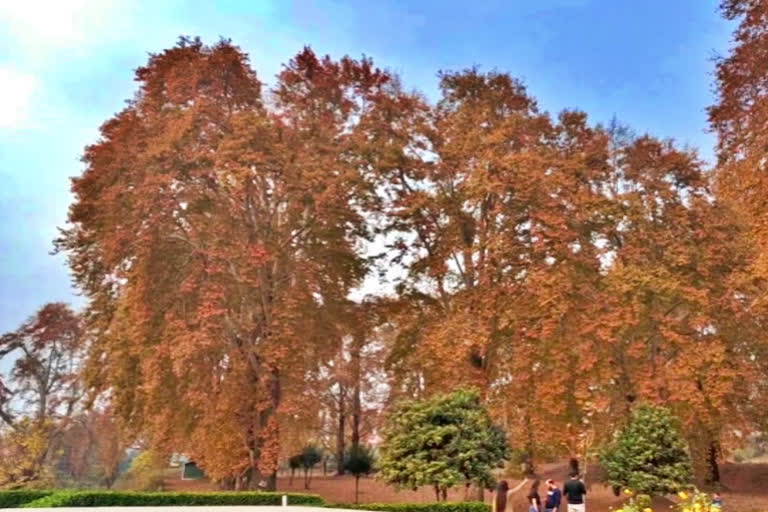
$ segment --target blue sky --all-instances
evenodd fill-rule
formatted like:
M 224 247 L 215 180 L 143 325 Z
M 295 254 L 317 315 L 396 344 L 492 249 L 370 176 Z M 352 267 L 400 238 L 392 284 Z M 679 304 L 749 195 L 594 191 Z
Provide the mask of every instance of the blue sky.
M 713 139 L 706 131 L 706 106 L 711 103 L 712 56 L 727 52 L 731 27 L 717 15 L 717 0 L 623 0 L 339 1 L 239 0 L 211 2 L 171 0 L 25 0 L 17 2 L 0 0 L 0 333 L 14 328 L 46 301 L 60 300 L 82 304 L 72 291 L 64 258 L 49 256 L 57 226 L 63 226 L 69 202 L 69 178 L 81 172 L 79 158 L 85 145 L 96 140 L 99 125 L 120 109 L 134 91 L 133 69 L 145 62 L 147 53 L 172 46 L 180 34 L 201 36 L 208 43 L 227 36 L 247 52 L 263 80 L 270 82 L 283 63 L 308 43 L 319 53 L 372 57 L 378 65 L 398 71 L 406 85 L 435 98 L 438 69 L 459 69 L 474 65 L 509 72 L 524 80 L 543 108 L 552 112 L 575 107 L 586 111 L 594 121 L 607 121 L 614 115 L 640 132 L 649 132 L 697 147 L 705 158 L 711 158 Z

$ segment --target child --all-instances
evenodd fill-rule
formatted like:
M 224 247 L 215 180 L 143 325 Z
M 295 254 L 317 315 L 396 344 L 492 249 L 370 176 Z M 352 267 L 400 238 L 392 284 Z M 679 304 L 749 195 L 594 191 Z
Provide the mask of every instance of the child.
M 721 496 L 719 492 L 714 492 L 712 498 L 712 508 L 717 509 L 722 509 L 723 502 Z

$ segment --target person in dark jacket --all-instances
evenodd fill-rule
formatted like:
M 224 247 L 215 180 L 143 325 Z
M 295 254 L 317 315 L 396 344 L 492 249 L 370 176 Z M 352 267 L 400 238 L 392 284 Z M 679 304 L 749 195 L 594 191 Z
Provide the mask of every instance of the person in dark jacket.
M 560 489 L 557 487 L 555 481 L 551 479 L 546 481 L 547 487 L 547 496 L 545 502 L 545 512 L 558 512 L 560 507 L 561 499 L 562 494 Z
M 585 505 L 584 498 L 587 493 L 585 485 L 579 478 L 578 473 L 572 472 L 570 478 L 564 485 L 563 494 L 567 499 L 568 504 L 567 509 L 568 512 L 585 512 Z

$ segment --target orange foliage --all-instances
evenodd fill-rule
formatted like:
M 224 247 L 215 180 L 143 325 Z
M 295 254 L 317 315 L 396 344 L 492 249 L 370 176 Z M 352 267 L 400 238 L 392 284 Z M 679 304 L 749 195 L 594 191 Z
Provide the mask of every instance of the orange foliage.
M 283 69 L 267 109 L 261 99 L 261 85 L 243 53 L 226 41 L 208 48 L 196 40 L 182 39 L 178 46 L 155 56 L 135 74 L 141 86 L 135 101 L 102 127 L 102 140 L 86 149 L 86 172 L 72 184 L 77 200 L 69 215 L 72 226 L 58 242 L 70 255 L 75 277 L 90 297 L 89 319 L 98 336 L 89 359 L 88 376 L 92 386 L 110 391 L 117 412 L 134 432 L 148 434 L 156 446 L 190 454 L 212 478 L 238 486 L 274 485 L 278 454 L 279 416 L 303 395 L 304 373 L 313 360 L 314 348 L 333 336 L 337 326 L 330 314 L 365 273 L 364 261 L 356 251 L 356 238 L 368 236 L 360 208 L 369 193 L 356 171 L 354 124 L 365 114 L 365 99 L 385 86 L 390 78 L 364 61 L 319 59 L 307 48 Z
M 730 188 L 741 171 L 755 187 L 765 179 L 746 169 L 764 158 L 749 151 L 758 148 L 760 117 L 754 116 L 755 135 L 742 136 L 739 131 L 753 121 L 743 113 L 755 100 L 734 101 L 743 90 L 738 81 L 754 58 L 739 50 L 719 65 L 724 101 L 712 110 L 713 125 L 721 132 L 722 169 L 716 196 L 696 154 L 650 136 L 634 136 L 619 125 L 594 126 L 577 110 L 550 117 L 518 81 L 503 73 L 481 73 L 474 69 L 440 74 L 442 97 L 435 106 L 365 60 L 319 58 L 306 48 L 284 67 L 268 100 L 245 55 L 227 41 L 209 47 L 185 38 L 176 47 L 154 56 L 136 74 L 140 92 L 127 108 L 103 125 L 101 140 L 86 149 L 86 172 L 72 183 L 76 201 L 58 247 L 69 252 L 75 279 L 89 296 L 88 326 L 95 338 L 86 368 L 89 385 L 108 392 L 126 430 L 149 437 L 157 448 L 189 454 L 216 480 L 235 486 L 273 485 L 278 460 L 322 430 L 333 415 L 343 427 L 347 412 L 360 427 L 360 396 L 378 386 L 370 376 L 386 365 L 390 400 L 460 387 L 476 387 L 519 447 L 532 459 L 549 452 L 588 457 L 640 401 L 668 405 L 682 418 L 689 434 L 713 464 L 736 433 L 746 433 L 760 421 L 766 359 L 758 287 L 748 276 L 762 265 L 744 237 L 743 216 L 765 209 L 764 196 Z M 379 300 L 373 309 L 350 303 L 349 294 L 373 266 L 362 247 L 378 233 L 387 245 L 384 265 L 403 268 L 394 296 Z M 766 22 L 762 3 L 726 1 L 726 12 L 750 26 Z M 745 28 L 739 34 L 744 46 L 763 45 L 763 37 Z M 746 227 L 761 244 L 762 223 Z M 289 448 L 280 444 L 281 429 L 287 432 Z

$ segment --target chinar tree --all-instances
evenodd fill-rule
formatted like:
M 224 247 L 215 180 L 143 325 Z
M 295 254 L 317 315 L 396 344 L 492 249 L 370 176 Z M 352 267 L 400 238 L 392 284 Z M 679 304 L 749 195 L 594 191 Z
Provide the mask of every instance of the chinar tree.
M 100 139 L 84 151 L 85 172 L 72 181 L 75 201 L 57 247 L 68 253 L 75 280 L 89 300 L 87 316 L 95 340 L 85 368 L 89 386 L 111 392 L 113 404 L 127 431 L 140 433 L 160 450 L 185 451 L 215 480 L 234 488 L 275 488 L 281 422 L 303 396 L 304 376 L 316 348 L 338 335 L 330 314 L 365 274 L 365 262 L 355 248 L 369 234 L 362 211 L 367 192 L 359 172 L 357 124 L 365 120 L 366 96 L 386 86 L 390 77 L 365 61 L 322 59 L 306 48 L 284 67 L 267 102 L 262 99 L 262 87 L 245 54 L 226 40 L 210 46 L 184 37 L 176 47 L 152 56 L 136 73 L 139 89 L 126 108 L 103 125 Z
M 400 488 L 415 489 L 424 485 L 432 486 L 437 500 L 446 501 L 448 489 L 462 483 L 483 488 L 491 486 L 493 481 L 492 470 L 500 466 L 509 456 L 505 433 L 493 423 L 487 410 L 482 404 L 479 394 L 473 391 L 459 390 L 449 394 L 437 395 L 426 400 L 401 402 L 396 406 L 387 419 L 383 434 L 383 441 L 379 461 L 380 476 L 386 481 Z

